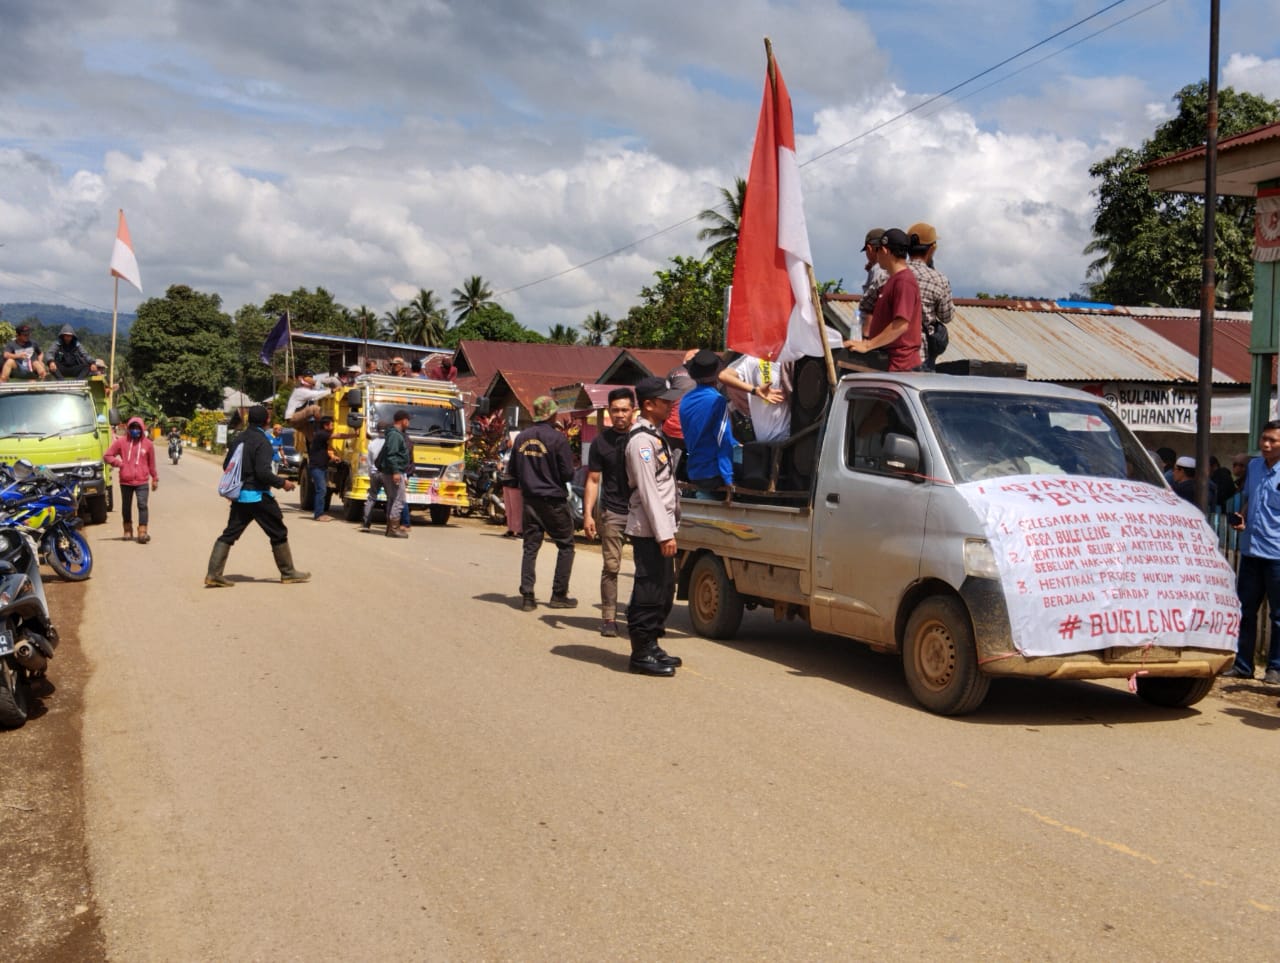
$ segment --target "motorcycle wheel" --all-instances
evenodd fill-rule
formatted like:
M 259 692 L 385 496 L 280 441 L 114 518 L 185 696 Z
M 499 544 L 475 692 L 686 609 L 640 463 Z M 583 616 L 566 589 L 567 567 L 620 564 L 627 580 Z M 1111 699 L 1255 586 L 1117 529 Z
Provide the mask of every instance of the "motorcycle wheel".
M 50 533 L 47 560 L 50 566 L 59 577 L 68 581 L 83 581 L 90 577 L 93 564 L 92 553 L 86 540 L 75 530 L 64 530 Z
M 23 670 L 8 656 L 0 660 L 0 727 L 9 728 L 18 728 L 24 724 L 28 715 L 28 692 Z
M 173 465 L 177 465 L 179 461 L 179 456 L 175 455 L 171 455 L 171 460 Z

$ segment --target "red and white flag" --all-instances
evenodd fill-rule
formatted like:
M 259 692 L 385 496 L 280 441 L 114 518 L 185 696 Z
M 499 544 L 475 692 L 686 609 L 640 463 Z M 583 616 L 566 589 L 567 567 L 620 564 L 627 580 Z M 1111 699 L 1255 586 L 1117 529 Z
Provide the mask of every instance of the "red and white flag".
M 727 347 L 772 361 L 786 361 L 803 355 L 820 356 L 824 352 L 810 291 L 808 267 L 812 262 L 807 233 L 796 153 L 791 101 L 780 71 L 771 56 L 772 71 L 767 71 L 762 103 L 740 226 L 726 338 Z
M 124 214 L 122 208 L 119 212 L 118 228 L 110 262 L 110 275 L 128 281 L 142 294 L 140 273 Z

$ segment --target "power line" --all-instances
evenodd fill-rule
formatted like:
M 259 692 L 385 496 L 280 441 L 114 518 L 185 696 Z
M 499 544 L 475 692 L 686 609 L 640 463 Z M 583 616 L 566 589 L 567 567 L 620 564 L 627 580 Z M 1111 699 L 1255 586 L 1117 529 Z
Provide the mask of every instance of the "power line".
M 941 92 L 845 141 L 801 163 L 800 167 L 809 166 L 890 125 L 923 109 L 960 89 L 1121 5 L 1130 0 L 1114 0 L 1102 8 Z M 672 232 L 698 219 L 699 215 L 693 215 L 681 221 L 605 253 L 550 275 L 506 289 L 494 295 L 495 299 L 556 279 L 614 256 L 653 239 Z M 1116 27 L 1168 1 L 1157 0 L 1148 6 L 1089 35 L 991 83 L 956 100 L 961 100 L 994 86 L 1075 46 Z
M 60 298 L 77 302 L 92 309 L 109 313 L 110 309 L 42 285 L 16 274 L 0 269 L 0 275 L 11 279 L 20 285 L 41 290 Z

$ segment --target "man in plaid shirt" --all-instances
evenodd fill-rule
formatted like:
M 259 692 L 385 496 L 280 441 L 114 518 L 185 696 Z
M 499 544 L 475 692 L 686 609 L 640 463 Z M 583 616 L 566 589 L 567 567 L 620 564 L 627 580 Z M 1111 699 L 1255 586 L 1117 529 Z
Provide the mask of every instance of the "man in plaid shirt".
M 954 309 L 951 287 L 947 278 L 933 266 L 933 258 L 937 245 L 937 237 L 935 227 L 921 221 L 911 226 L 907 233 L 912 242 L 909 266 L 916 277 L 921 294 L 923 323 L 922 354 L 924 370 L 933 370 L 936 357 L 928 352 L 928 336 L 937 324 L 948 325 L 952 320 Z

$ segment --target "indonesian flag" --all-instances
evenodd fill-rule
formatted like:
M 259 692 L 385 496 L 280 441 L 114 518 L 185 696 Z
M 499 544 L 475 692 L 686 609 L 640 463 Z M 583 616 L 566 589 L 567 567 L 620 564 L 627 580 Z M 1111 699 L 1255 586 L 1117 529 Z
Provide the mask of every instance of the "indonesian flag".
M 772 71 L 767 74 L 739 232 L 726 339 L 729 348 L 772 361 L 785 361 L 805 355 L 820 356 L 824 353 L 811 295 L 808 269 L 811 259 L 796 155 L 791 101 L 780 71 L 771 56 Z
M 125 280 L 134 286 L 142 294 L 140 273 L 123 210 L 119 211 L 118 228 L 110 263 L 110 275 Z

